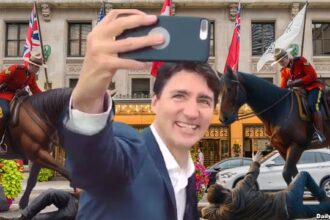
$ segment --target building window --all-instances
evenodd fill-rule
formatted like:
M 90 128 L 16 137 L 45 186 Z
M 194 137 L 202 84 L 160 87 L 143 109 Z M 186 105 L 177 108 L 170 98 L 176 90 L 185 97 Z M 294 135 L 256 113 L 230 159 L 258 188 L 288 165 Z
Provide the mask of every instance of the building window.
M 257 151 L 260 150 L 265 150 L 268 144 L 268 139 L 265 133 L 265 129 L 263 125 L 261 124 L 259 125 L 243 125 L 243 132 L 244 137 L 243 142 L 243 155 L 246 157 L 252 157 L 252 153 Z
M 274 23 L 260 22 L 252 22 L 252 55 L 254 56 L 258 56 L 263 54 L 271 44 L 271 43 L 275 41 L 275 34 Z
M 210 31 L 210 51 L 209 54 L 210 52 L 209 56 L 211 57 L 214 57 L 215 55 L 215 23 L 214 21 L 210 21 L 211 26 L 209 27 L 211 28 Z
M 69 86 L 70 88 L 74 88 L 76 85 L 78 81 L 78 78 L 70 78 L 69 81 Z M 111 82 L 108 88 L 110 90 L 114 90 L 115 88 L 115 82 Z
M 19 57 L 23 56 L 23 52 L 26 38 L 26 35 L 28 24 L 29 23 L 23 22 L 19 23 L 6 23 L 6 37 L 5 52 L 5 56 L 8 57 Z
M 73 57 L 81 57 L 85 55 L 86 43 L 87 36 L 90 31 L 92 30 L 92 26 L 91 22 L 87 22 L 89 23 L 69 23 L 68 38 L 68 56 Z
M 329 55 L 330 53 L 330 23 L 326 22 L 314 22 L 312 25 L 313 45 L 313 55 Z
M 263 79 L 273 84 L 273 78 L 271 77 L 260 77 Z
M 133 78 L 132 81 L 132 93 L 131 91 L 132 98 L 149 98 L 150 96 L 150 78 Z
M 221 140 L 217 139 L 202 139 L 193 146 L 191 153 L 193 155 L 197 155 L 198 150 L 196 149 L 200 148 L 204 155 L 204 166 L 207 167 L 219 161 L 220 161 L 220 152 L 219 154 L 220 149 L 219 142 Z

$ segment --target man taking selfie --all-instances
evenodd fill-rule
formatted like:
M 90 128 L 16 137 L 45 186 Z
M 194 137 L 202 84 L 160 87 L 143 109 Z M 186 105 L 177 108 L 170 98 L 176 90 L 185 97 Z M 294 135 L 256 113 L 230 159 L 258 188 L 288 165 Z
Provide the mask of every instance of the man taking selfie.
M 120 53 L 163 43 L 164 39 L 161 35 L 151 35 L 127 39 L 115 40 L 124 30 L 154 24 L 157 18 L 137 10 L 121 10 L 112 10 L 93 30 L 88 36 L 86 54 L 78 82 L 72 94 L 70 105 L 64 118 L 62 134 L 64 138 L 64 143 L 72 168 L 73 184 L 85 191 L 80 200 L 77 219 L 94 219 L 147 220 L 151 219 L 164 220 L 198 220 L 194 167 L 190 153 L 191 147 L 202 138 L 212 119 L 219 93 L 219 80 L 214 70 L 207 63 L 174 63 L 164 65 L 159 71 L 154 86 L 151 108 L 155 115 L 154 122 L 140 134 L 134 129 L 124 124 L 113 122 L 111 98 L 107 93 L 107 89 L 118 69 L 127 69 L 134 70 L 147 68 L 147 64 L 139 61 L 117 57 Z

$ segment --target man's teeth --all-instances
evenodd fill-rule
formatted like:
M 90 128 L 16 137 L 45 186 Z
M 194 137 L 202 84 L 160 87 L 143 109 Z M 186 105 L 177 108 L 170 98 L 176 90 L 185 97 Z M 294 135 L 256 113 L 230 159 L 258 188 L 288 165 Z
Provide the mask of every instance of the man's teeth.
M 197 127 L 197 125 L 188 124 L 180 122 L 176 123 L 181 127 L 185 128 L 196 129 Z

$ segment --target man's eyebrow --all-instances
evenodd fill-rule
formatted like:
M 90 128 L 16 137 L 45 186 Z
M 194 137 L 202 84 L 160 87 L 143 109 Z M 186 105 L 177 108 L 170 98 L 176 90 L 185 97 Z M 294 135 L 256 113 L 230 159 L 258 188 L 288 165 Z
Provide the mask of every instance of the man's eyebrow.
M 185 94 L 188 94 L 188 91 L 181 89 L 182 90 L 179 89 L 177 90 L 175 90 L 170 93 L 174 93 Z

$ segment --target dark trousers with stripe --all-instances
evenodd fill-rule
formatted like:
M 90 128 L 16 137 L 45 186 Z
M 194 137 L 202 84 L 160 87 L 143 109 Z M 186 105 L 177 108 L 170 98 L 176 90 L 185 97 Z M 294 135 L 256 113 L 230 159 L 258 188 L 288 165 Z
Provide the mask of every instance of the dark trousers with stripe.
M 314 88 L 308 92 L 308 102 L 310 110 L 312 114 L 315 112 L 320 110 L 320 106 L 322 99 L 323 90 L 320 88 Z

